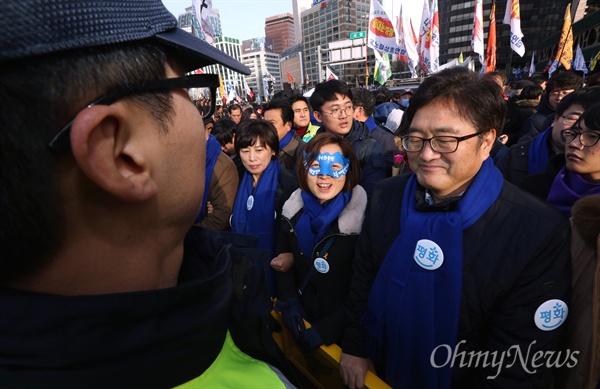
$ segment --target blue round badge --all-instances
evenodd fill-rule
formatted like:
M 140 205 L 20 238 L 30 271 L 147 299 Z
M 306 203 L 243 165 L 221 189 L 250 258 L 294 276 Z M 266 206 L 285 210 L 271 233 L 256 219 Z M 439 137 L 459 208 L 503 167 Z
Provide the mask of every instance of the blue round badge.
M 249 211 L 253 208 L 254 202 L 254 197 L 251 195 L 250 195 L 247 200 L 247 210 Z
M 317 257 L 314 261 L 314 266 L 317 271 L 323 274 L 327 273 L 329 271 L 330 267 L 327 261 L 323 258 Z
M 417 242 L 414 253 L 413 258 L 418 265 L 424 269 L 429 270 L 435 270 L 442 266 L 444 259 L 444 254 L 440 246 L 434 242 L 430 240 L 426 239 L 422 239 Z
M 568 315 L 568 306 L 564 301 L 557 299 L 551 299 L 541 304 L 537 309 L 534 316 L 534 321 L 537 327 L 543 331 L 550 331 L 562 326 Z

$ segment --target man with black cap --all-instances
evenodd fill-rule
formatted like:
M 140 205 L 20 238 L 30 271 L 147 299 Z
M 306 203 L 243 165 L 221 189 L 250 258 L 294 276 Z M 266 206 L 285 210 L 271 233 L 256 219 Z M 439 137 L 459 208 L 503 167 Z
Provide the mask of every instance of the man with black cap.
M 125 388 L 289 386 L 278 370 L 241 352 L 230 333 L 233 286 L 230 274 L 232 263 L 230 252 L 222 249 L 222 240 L 206 239 L 207 232 L 190 228 L 200 208 L 204 186 L 206 140 L 202 118 L 188 94 L 188 88 L 208 88 L 212 94 L 208 116 L 213 114 L 218 78 L 214 75 L 184 76 L 185 72 L 215 63 L 249 75 L 249 69 L 217 49 L 177 28 L 177 21 L 158 0 L 131 1 L 7 0 L 0 2 L 0 96 L 3 106 L 0 116 L 0 330 L 0 386 L 4 388 Z

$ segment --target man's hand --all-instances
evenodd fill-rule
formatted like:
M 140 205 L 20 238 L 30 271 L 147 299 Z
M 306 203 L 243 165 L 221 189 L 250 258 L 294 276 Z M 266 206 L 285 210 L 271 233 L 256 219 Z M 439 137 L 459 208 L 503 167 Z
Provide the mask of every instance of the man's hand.
M 340 373 L 344 383 L 346 385 L 351 389 L 361 389 L 364 387 L 365 377 L 368 370 L 375 371 L 374 366 L 370 359 L 363 358 L 343 353 L 342 352 L 340 360 Z
M 294 263 L 293 253 L 289 252 L 285 252 L 280 254 L 271 260 L 270 265 L 275 271 L 281 272 L 285 272 L 291 268 Z

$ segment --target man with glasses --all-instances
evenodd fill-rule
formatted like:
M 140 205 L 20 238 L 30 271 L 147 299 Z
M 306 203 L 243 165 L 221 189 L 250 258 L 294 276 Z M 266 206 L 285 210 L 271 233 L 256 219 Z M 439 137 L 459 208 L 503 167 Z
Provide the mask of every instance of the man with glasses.
M 556 110 L 562 99 L 570 93 L 583 87 L 584 81 L 580 76 L 572 72 L 562 72 L 564 73 L 555 74 L 548 80 L 546 88 L 538 107 L 537 112 L 532 115 L 523 123 L 519 136 L 519 142 L 526 141 L 531 139 L 546 129 L 552 121 Z
M 570 285 L 569 222 L 548 206 L 505 182 L 491 160 L 490 151 L 503 121 L 505 105 L 499 86 L 493 80 L 481 80 L 476 73 L 463 68 L 454 68 L 439 72 L 424 80 L 411 99 L 401 130 L 402 141 L 413 173 L 384 180 L 376 186 L 357 246 L 351 290 L 347 305 L 348 326 L 342 345 L 341 372 L 344 382 L 351 388 L 361 388 L 368 369 L 376 368 L 377 374 L 393 387 L 407 388 L 428 387 L 524 387 L 547 387 L 552 378 L 551 369 L 536 363 L 536 369 L 499 359 L 508 357 L 512 362 L 517 352 L 542 355 L 557 348 L 564 330 Z M 547 307 L 555 307 L 557 315 L 547 317 Z M 495 366 L 489 361 L 495 354 Z
M 549 161 L 554 155 L 564 153 L 564 143 L 560 135 L 561 131 L 569 129 L 586 109 L 594 103 L 600 100 L 600 87 L 591 87 L 577 90 L 563 98 L 557 107 L 552 122 L 548 128 L 534 138 L 514 145 L 497 161 L 497 165 L 506 180 L 518 186 L 522 185 L 528 175 L 544 171 Z
M 364 123 L 358 121 L 353 118 L 355 108 L 353 105 L 351 88 L 345 83 L 338 80 L 331 80 L 316 85 L 315 89 L 310 98 L 310 103 L 314 111 L 314 118 L 321 123 L 321 127 L 317 133 L 326 132 L 332 133 L 345 138 L 349 141 L 361 164 L 361 179 L 360 184 L 370 196 L 376 183 L 387 176 L 387 166 L 382 149 L 378 142 L 370 136 L 370 132 Z
M 539 173 L 528 176 L 521 187 L 552 205 L 567 216 L 571 216 L 571 207 L 579 198 L 595 194 L 600 194 L 600 105 L 596 103 L 585 110 L 572 126 L 559 132 L 564 146 L 560 153 L 549 160 L 545 170 Z M 596 102 L 600 100 L 596 98 Z
M 218 78 L 214 75 L 184 75 L 188 71 L 218 63 L 246 75 L 249 68 L 177 27 L 177 19 L 157 0 L 123 1 L 57 1 L 8 0 L 0 2 L 0 98 L 3 105 L 0 115 L 0 338 L 0 380 L 2 388 L 130 388 L 205 387 L 286 386 L 276 369 L 241 352 L 232 338 L 232 259 L 223 239 L 211 239 L 209 232 L 191 227 L 202 202 L 205 178 L 206 140 L 202 118 L 189 95 L 202 96 L 211 100 L 205 117 L 213 114 Z

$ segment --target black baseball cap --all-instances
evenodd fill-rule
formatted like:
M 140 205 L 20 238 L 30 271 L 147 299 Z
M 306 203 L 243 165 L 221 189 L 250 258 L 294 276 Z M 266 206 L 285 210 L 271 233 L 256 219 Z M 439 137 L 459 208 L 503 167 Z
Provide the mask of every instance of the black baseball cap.
M 16 60 L 21 60 L 47 54 L 76 49 L 149 39 L 153 39 L 175 49 L 180 56 L 187 71 L 214 64 L 219 64 L 246 75 L 251 74 L 250 69 L 235 59 L 204 41 L 177 27 L 177 20 L 166 8 L 160 0 L 110 1 L 104 0 L 0 0 L 0 63 Z

